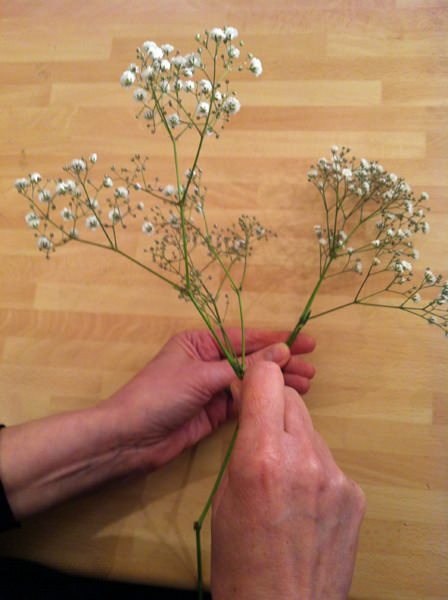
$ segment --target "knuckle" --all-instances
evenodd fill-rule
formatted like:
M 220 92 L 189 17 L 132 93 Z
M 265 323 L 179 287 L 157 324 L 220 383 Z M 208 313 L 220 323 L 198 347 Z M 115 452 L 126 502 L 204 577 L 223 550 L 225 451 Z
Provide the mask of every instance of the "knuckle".
M 317 492 L 322 492 L 327 486 L 327 477 L 322 463 L 319 459 L 317 455 L 313 454 L 307 457 L 306 462 L 302 464 L 302 471 L 301 475 L 304 483 L 308 489 Z
M 282 461 L 276 448 L 271 444 L 264 444 L 263 447 L 254 451 L 251 456 L 247 457 L 243 464 L 237 470 L 230 473 L 234 479 L 238 478 L 240 484 L 260 492 L 267 493 L 272 489 L 279 485 L 282 475 L 282 471 L 281 467 Z

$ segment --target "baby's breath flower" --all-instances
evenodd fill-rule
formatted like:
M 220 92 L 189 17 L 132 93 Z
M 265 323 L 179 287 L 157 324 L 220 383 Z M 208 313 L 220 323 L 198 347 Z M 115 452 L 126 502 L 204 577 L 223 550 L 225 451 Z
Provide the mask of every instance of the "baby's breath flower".
M 364 158 L 362 158 L 360 162 L 361 167 L 365 170 L 369 170 L 370 168 L 370 163 Z
M 405 204 L 406 213 L 410 215 L 412 215 L 414 210 L 413 202 L 406 200 L 404 204 Z
M 67 188 L 65 183 L 63 182 L 58 182 L 55 187 L 55 193 L 58 195 L 65 195 L 66 191 L 67 193 Z
M 157 44 L 153 41 L 145 41 L 142 45 L 142 49 L 148 54 L 151 49 L 153 48 L 157 48 Z
M 234 27 L 225 27 L 224 30 L 226 40 L 232 40 L 238 37 L 238 30 Z
M 199 54 L 195 53 L 190 53 L 185 57 L 187 66 L 193 68 L 193 69 L 198 68 L 201 66 L 201 59 Z
M 372 241 L 372 245 L 376 248 L 380 247 L 381 243 L 382 242 L 378 239 L 376 239 Z
M 30 212 L 25 216 L 25 220 L 29 227 L 35 229 L 39 226 L 40 222 L 40 219 L 38 215 L 33 212 Z
M 161 47 L 165 55 L 167 55 L 171 53 L 174 49 L 174 47 L 170 44 L 166 43 L 168 44 L 163 44 Z
M 71 166 L 75 172 L 80 172 L 85 170 L 86 168 L 86 163 L 81 159 L 73 159 L 71 163 Z
M 167 185 L 163 190 L 163 194 L 168 197 L 173 196 L 175 190 L 174 186 L 170 185 Z
M 37 245 L 39 250 L 49 250 L 52 246 L 53 245 L 50 239 L 49 239 L 45 236 L 40 236 L 37 241 Z
M 120 78 L 120 85 L 123 87 L 128 87 L 132 86 L 135 81 L 135 75 L 132 71 L 128 70 L 127 70 L 125 71 L 124 71 Z
M 363 268 L 362 262 L 361 259 L 357 258 L 356 261 L 354 268 L 354 271 L 359 274 L 362 274 Z
M 141 74 L 142 80 L 146 82 L 149 81 L 150 81 L 154 78 L 155 72 L 153 67 L 148 67 L 144 69 Z
M 213 28 L 210 32 L 209 37 L 218 43 L 226 38 L 226 34 L 224 32 L 221 28 Z
M 122 216 L 120 210 L 117 206 L 110 211 L 108 215 L 113 224 L 115 224 L 120 221 Z
M 89 158 L 89 159 L 91 163 L 92 164 L 96 164 L 97 160 L 97 155 L 96 153 L 92 153 Z
M 170 128 L 173 129 L 177 128 L 178 127 L 180 123 L 180 119 L 178 114 L 174 113 L 167 117 L 167 121 Z
M 352 173 L 351 169 L 347 168 L 343 168 L 345 169 L 342 169 L 342 176 L 347 180 L 351 180 L 352 178 Z
M 29 187 L 30 183 L 28 179 L 26 178 L 20 178 L 16 179 L 14 184 L 16 189 L 19 191 L 22 191 Z
M 260 76 L 263 70 L 261 61 L 257 58 L 253 57 L 250 62 L 249 69 L 256 77 Z
M 163 59 L 160 64 L 160 69 L 162 72 L 166 72 L 170 70 L 171 66 L 171 63 L 167 59 Z
M 240 49 L 232 45 L 230 45 L 227 50 L 227 54 L 229 57 L 230 58 L 235 59 L 239 58 L 240 54 Z
M 145 90 L 141 88 L 137 88 L 133 93 L 133 96 L 136 101 L 139 102 L 143 102 L 146 100 L 147 94 Z
M 30 179 L 31 183 L 39 183 L 42 179 L 41 175 L 39 173 L 35 172 L 30 175 Z
M 206 95 L 210 94 L 210 93 L 212 90 L 212 85 L 210 81 L 206 79 L 203 79 L 199 81 L 199 87 L 201 92 Z
M 160 82 L 160 88 L 163 93 L 166 94 L 170 92 L 170 85 L 168 80 L 164 79 Z
M 171 64 L 175 67 L 179 69 L 185 66 L 186 64 L 186 58 L 182 56 L 178 55 L 171 58 Z
M 347 239 L 347 235 L 344 230 L 339 230 L 338 235 L 338 246 L 340 247 L 344 246 Z
M 65 207 L 64 207 L 61 212 L 61 215 L 64 221 L 68 221 L 72 219 L 73 218 L 73 214 L 71 210 L 69 208 Z
M 183 85 L 184 89 L 188 92 L 193 92 L 195 88 L 195 82 L 191 80 L 186 80 L 188 81 L 184 81 Z
M 424 222 L 423 224 L 422 222 L 421 229 L 422 233 L 425 234 L 429 233 L 430 229 L 429 223 L 428 222 Z
M 436 276 L 435 276 L 429 268 L 427 268 L 426 270 L 425 268 L 424 281 L 430 284 L 435 284 L 437 280 Z
M 99 222 L 96 216 L 92 215 L 90 216 L 88 216 L 86 220 L 86 225 L 87 229 L 91 230 L 95 230 L 99 225 Z
M 416 293 L 412 296 L 412 301 L 416 304 L 417 304 L 421 302 L 421 298 L 420 294 Z
M 370 191 L 370 184 L 366 181 L 364 181 L 361 186 L 362 191 L 364 194 L 368 194 Z
M 103 180 L 103 186 L 107 188 L 109 188 L 113 187 L 113 182 L 110 176 L 105 175 L 104 179 Z
M 43 190 L 38 193 L 38 200 L 43 203 L 48 203 L 51 199 L 51 194 L 49 190 Z
M 93 210 L 96 210 L 99 206 L 99 205 L 98 201 L 94 198 L 87 197 L 86 202 L 87 207 Z
M 129 194 L 128 189 L 122 186 L 118 186 L 120 187 L 117 187 L 114 194 L 116 198 L 120 198 L 127 199 Z
M 73 180 L 69 179 L 64 182 L 64 184 L 67 192 L 74 194 L 76 190 L 76 184 Z
M 154 227 L 152 223 L 148 221 L 143 224 L 142 229 L 143 233 L 144 233 L 149 236 L 150 234 L 151 236 L 154 232 Z
M 196 113 L 198 117 L 205 117 L 208 115 L 210 107 L 209 103 L 205 102 L 200 102 L 197 107 L 196 109 Z
M 164 51 L 155 44 L 153 44 L 147 48 L 147 55 L 153 59 L 153 61 L 157 61 L 162 59 L 164 55 Z
M 222 108 L 228 115 L 237 113 L 240 109 L 240 103 L 238 99 L 232 96 L 228 97 L 222 104 Z

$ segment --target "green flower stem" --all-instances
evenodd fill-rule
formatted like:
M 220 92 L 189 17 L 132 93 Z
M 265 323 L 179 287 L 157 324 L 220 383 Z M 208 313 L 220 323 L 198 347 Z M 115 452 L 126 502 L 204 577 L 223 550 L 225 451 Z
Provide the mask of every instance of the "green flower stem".
M 197 568 L 198 584 L 198 599 L 203 600 L 203 584 L 202 563 L 201 540 L 201 531 L 203 523 L 212 505 L 213 500 L 228 464 L 236 439 L 238 431 L 238 423 L 235 428 L 230 442 L 224 459 L 208 499 L 202 512 L 198 520 L 194 524 L 194 529 L 196 533 Z M 240 377 L 241 380 L 242 375 Z
M 289 337 L 286 342 L 288 346 L 292 346 L 299 333 L 309 319 L 311 311 L 311 307 L 322 283 L 329 268 L 333 261 L 331 257 L 327 263 L 324 267 L 321 273 L 318 281 L 314 288 L 302 313 L 299 319 Z

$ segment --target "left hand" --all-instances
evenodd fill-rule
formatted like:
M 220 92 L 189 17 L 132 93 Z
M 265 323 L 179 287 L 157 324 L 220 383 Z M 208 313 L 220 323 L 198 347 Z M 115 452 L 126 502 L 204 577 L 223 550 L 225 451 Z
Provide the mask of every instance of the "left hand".
M 151 470 L 163 465 L 210 433 L 234 415 L 232 398 L 227 389 L 236 376 L 228 362 L 223 356 L 211 333 L 205 330 L 193 330 L 180 333 L 171 338 L 154 359 L 127 384 L 101 406 L 115 410 L 120 427 L 120 445 L 133 447 L 139 451 L 142 468 Z M 300 334 L 290 350 L 284 342 L 288 337 L 288 332 L 269 332 L 249 329 L 246 333 L 246 367 L 260 360 L 276 362 L 283 370 L 285 384 L 304 394 L 309 388 L 309 381 L 314 375 L 314 367 L 300 358 L 300 354 L 312 352 L 315 346 L 315 340 L 306 334 Z M 230 329 L 227 333 L 236 352 L 241 352 L 241 333 L 239 329 Z

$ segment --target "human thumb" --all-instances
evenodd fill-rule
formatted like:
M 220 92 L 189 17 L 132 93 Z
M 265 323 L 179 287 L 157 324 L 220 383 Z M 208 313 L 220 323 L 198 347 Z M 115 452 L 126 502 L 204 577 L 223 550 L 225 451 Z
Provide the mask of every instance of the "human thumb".
M 216 393 L 228 387 L 236 378 L 235 373 L 226 359 L 222 359 L 213 363 L 207 363 L 206 373 L 207 373 L 208 388 L 211 393 Z M 258 362 L 273 362 L 282 367 L 286 365 L 290 357 L 290 350 L 286 343 L 281 342 L 269 345 L 251 354 L 246 356 L 245 367 L 247 368 Z

